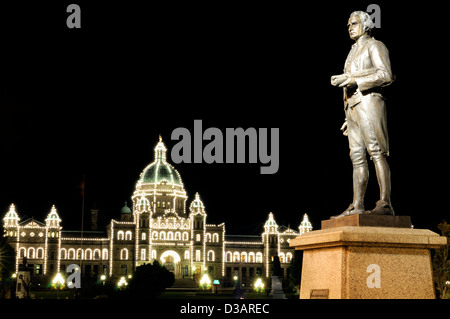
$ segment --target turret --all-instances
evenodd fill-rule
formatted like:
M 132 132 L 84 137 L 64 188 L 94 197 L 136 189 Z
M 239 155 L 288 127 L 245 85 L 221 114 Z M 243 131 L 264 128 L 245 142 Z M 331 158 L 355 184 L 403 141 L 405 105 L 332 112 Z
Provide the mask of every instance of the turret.
M 303 219 L 300 225 L 299 226 L 299 234 L 301 235 L 312 230 L 312 224 L 310 222 L 307 214 L 304 214 Z
M 11 203 L 9 210 L 3 219 L 5 231 L 5 236 L 17 236 L 17 229 L 15 229 L 18 225 L 18 223 L 20 219 L 17 214 L 15 210 L 15 205 Z
M 47 216 L 46 221 L 45 219 L 46 225 L 47 227 L 52 228 L 58 228 L 59 231 L 59 229 L 61 220 L 54 205 L 53 205 L 50 212 Z

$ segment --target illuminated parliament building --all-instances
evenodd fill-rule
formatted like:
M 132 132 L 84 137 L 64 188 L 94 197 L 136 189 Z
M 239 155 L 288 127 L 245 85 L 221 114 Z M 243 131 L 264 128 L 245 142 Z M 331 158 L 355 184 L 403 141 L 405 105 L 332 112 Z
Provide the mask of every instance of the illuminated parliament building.
M 142 171 L 131 199 L 132 207 L 124 206 L 121 210 L 120 220 L 112 219 L 104 232 L 62 230 L 62 221 L 55 206 L 51 208 L 44 223 L 33 218 L 21 220 L 14 204 L 11 204 L 3 219 L 4 234 L 16 252 L 16 273 L 25 256 L 33 275 L 42 280 L 48 279 L 60 272 L 64 273 L 68 265 L 75 264 L 80 265 L 82 276 L 96 278 L 105 275 L 112 279 L 130 275 L 139 265 L 157 260 L 175 274 L 175 278 L 188 278 L 197 279 L 205 273 L 225 283 L 231 283 L 236 275 L 241 283 L 252 282 L 256 276 L 267 277 L 272 276 L 272 257 L 278 255 L 286 279 L 294 249 L 289 247 L 289 240 L 312 229 L 306 213 L 297 231 L 277 224 L 273 214 L 269 213 L 261 236 L 235 236 L 226 234 L 225 223 L 217 224 L 207 224 L 207 210 L 197 192 L 195 198 L 189 202 L 180 174 L 166 159 L 166 148 L 160 139 L 154 150 L 154 160 Z M 91 219 L 95 222 L 99 210 L 91 210 Z

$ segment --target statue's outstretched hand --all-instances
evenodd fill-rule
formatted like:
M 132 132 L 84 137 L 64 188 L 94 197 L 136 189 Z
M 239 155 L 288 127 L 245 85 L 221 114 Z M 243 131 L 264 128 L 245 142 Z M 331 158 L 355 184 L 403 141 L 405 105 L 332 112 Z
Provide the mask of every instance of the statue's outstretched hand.
M 343 124 L 340 129 L 342 132 L 344 136 L 348 136 L 348 131 L 347 118 Z

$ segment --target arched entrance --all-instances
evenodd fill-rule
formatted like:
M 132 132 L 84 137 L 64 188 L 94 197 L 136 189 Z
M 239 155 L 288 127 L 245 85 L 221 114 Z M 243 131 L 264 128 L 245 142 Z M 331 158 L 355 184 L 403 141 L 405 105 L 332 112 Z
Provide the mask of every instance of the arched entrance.
M 180 261 L 181 261 L 180 255 L 176 252 L 172 250 L 168 250 L 168 251 L 163 252 L 160 258 L 162 265 L 168 269 L 169 271 L 173 272 L 176 278 L 180 278 L 182 274 Z

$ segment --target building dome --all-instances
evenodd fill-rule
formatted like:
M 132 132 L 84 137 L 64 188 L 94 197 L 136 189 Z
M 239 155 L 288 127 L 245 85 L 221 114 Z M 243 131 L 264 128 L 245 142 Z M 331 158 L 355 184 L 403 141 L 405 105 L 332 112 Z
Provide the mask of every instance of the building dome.
M 131 209 L 127 206 L 127 202 L 125 201 L 124 207 L 121 208 L 121 214 L 131 214 Z
M 170 164 L 166 160 L 166 148 L 160 136 L 159 141 L 154 150 L 155 154 L 154 162 L 148 165 L 141 174 L 139 181 L 141 183 L 154 183 L 158 184 L 165 181 L 165 182 L 176 185 L 182 185 L 182 181 L 180 175 L 176 169 Z
M 164 216 L 169 212 L 182 217 L 186 217 L 186 205 L 187 195 L 181 178 L 179 173 L 172 165 L 167 162 L 166 154 L 167 150 L 160 136 L 159 141 L 154 149 L 154 161 L 147 166 L 141 173 L 137 182 L 135 190 L 132 197 L 133 203 L 133 207 L 139 213 L 146 212 L 150 213 L 153 218 Z

